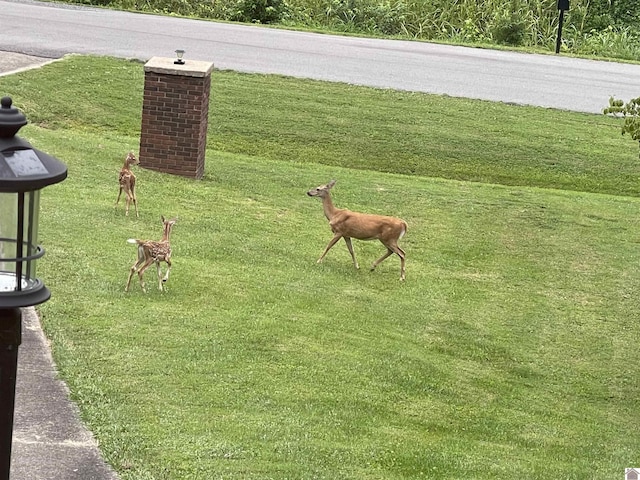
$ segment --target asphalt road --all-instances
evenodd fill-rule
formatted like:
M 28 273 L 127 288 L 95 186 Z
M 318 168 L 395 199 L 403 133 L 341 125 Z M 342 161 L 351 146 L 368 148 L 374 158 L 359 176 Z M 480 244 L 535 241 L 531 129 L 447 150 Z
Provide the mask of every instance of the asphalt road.
M 571 58 L 559 55 L 538 55 L 405 41 L 357 38 L 289 31 L 255 26 L 236 25 L 22 0 L 0 1 L 2 27 L 0 31 L 0 50 L 53 58 L 72 53 L 105 55 L 146 60 L 154 56 L 173 57 L 175 49 L 185 49 L 185 59 L 210 61 L 219 69 L 229 69 L 246 72 L 269 73 L 379 87 L 499 101 L 594 113 L 601 113 L 611 95 L 626 100 L 640 96 L 640 66 Z

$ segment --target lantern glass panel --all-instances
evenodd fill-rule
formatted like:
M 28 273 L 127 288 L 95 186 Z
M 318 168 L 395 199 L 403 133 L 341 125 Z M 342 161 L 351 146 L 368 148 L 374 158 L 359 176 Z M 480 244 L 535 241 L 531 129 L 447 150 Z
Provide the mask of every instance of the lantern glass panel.
M 11 292 L 28 291 L 39 286 L 40 282 L 36 278 L 36 259 L 43 255 L 37 243 L 40 190 L 35 191 L 15 193 L 0 193 L 0 294 Z

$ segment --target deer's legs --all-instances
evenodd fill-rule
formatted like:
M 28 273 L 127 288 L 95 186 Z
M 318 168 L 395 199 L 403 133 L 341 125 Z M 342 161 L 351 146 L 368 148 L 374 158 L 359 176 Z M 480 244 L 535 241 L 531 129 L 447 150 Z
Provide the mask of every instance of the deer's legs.
M 131 268 L 130 271 L 125 289 L 125 292 L 129 291 L 131 280 L 136 271 L 137 271 L 144 261 L 144 256 L 140 257 L 140 252 L 138 252 L 138 259 Z
M 372 271 L 383 261 L 394 253 L 388 246 L 387 250 L 384 255 L 383 255 L 375 261 L 372 265 L 370 270 Z
M 137 217 L 139 217 L 137 204 L 137 200 L 135 196 L 134 190 L 129 187 L 125 186 L 121 188 L 121 192 L 124 190 L 126 198 L 125 211 L 125 216 L 128 216 L 129 212 L 130 205 L 133 201 Z M 119 193 L 118 199 L 119 201 L 120 195 Z M 116 204 L 117 206 L 117 201 Z
M 131 194 L 131 198 L 134 204 L 136 215 L 136 217 L 139 217 L 137 202 L 137 199 L 135 195 L 135 187 L 132 185 L 130 193 Z
M 158 287 L 160 291 L 164 290 L 163 284 L 167 282 L 169 278 L 171 267 L 171 263 L 170 259 L 166 258 L 165 261 L 167 264 L 167 269 L 164 276 L 162 276 L 160 261 L 156 261 L 156 265 L 158 281 Z
M 137 272 L 142 290 L 146 293 L 146 290 L 143 278 L 143 274 L 153 261 L 153 258 L 146 259 L 143 257 L 138 260 L 131 268 L 125 291 L 129 290 L 131 280 L 133 275 Z
M 153 258 L 148 258 L 144 263 L 138 270 L 138 274 L 140 283 L 142 289 L 146 294 L 146 290 L 144 281 L 143 277 L 144 273 L 149 266 L 154 262 Z
M 405 280 L 405 252 L 400 247 L 396 247 L 400 253 L 396 252 L 399 256 L 401 260 L 401 275 L 400 280 L 403 281 Z
M 125 293 L 129 291 L 131 281 L 133 276 L 138 270 L 139 263 L 137 261 L 136 264 L 135 264 L 131 267 L 127 282 L 125 289 Z M 144 286 L 143 289 L 144 291 Z
M 129 290 L 132 277 L 135 272 L 135 267 L 132 267 L 130 271 L 125 289 L 125 292 L 128 292 Z
M 351 255 L 354 265 L 355 269 L 360 269 L 356 259 L 353 248 L 351 238 L 345 236 L 344 239 L 348 249 Z
M 156 265 L 158 281 L 158 287 L 160 291 L 164 291 L 164 289 L 163 284 L 167 282 L 169 278 L 171 267 L 171 261 L 167 259 L 165 261 L 167 264 L 167 269 L 164 276 L 162 276 L 162 272 L 160 262 L 156 260 Z
M 329 250 L 337 243 L 340 238 L 342 238 L 342 235 L 338 234 L 336 234 L 331 240 L 325 249 L 323 253 L 319 259 L 318 258 L 317 263 L 321 263 L 323 259 Z
M 401 281 L 405 279 L 405 253 L 399 246 L 395 245 L 385 245 L 387 248 L 387 252 L 374 262 L 370 270 L 372 271 L 383 261 L 394 253 L 395 253 L 400 257 L 401 263 L 401 274 L 400 279 Z
M 123 193 L 123 188 L 121 187 L 120 186 L 118 195 L 115 205 L 116 208 L 118 204 L 121 197 L 122 191 Z
M 129 189 L 125 187 L 124 189 L 125 193 L 125 216 L 128 216 L 131 199 L 131 193 Z
M 169 258 L 166 258 L 165 260 L 167 264 L 167 269 L 164 276 L 162 280 L 163 283 L 165 283 L 168 281 L 171 268 L 172 264 Z
M 163 283 L 161 268 L 160 263 L 159 261 L 155 261 L 156 265 L 158 281 L 158 287 L 160 291 L 164 291 L 163 290 L 162 282 Z

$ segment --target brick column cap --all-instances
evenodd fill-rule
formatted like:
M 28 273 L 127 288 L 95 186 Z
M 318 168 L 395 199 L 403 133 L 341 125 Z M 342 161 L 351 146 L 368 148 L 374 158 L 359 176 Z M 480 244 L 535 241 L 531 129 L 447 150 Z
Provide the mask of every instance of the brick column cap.
M 199 61 L 186 59 L 184 64 L 174 64 L 175 58 L 153 57 L 144 65 L 144 71 L 147 72 L 179 76 L 202 77 L 207 77 L 212 71 L 214 66 L 212 62 Z

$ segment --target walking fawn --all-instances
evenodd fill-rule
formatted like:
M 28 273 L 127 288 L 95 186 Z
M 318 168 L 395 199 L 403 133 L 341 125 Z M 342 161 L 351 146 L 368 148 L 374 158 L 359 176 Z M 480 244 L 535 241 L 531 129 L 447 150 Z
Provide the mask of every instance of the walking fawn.
M 334 235 L 321 256 L 316 263 L 321 263 L 327 252 L 343 237 L 352 258 L 355 268 L 359 268 L 352 246 L 351 238 L 362 240 L 370 240 L 377 239 L 387 248 L 387 252 L 374 262 L 371 268 L 372 271 L 383 261 L 394 253 L 400 257 L 401 265 L 400 281 L 405 280 L 405 252 L 396 244 L 406 232 L 408 227 L 405 221 L 394 217 L 361 213 L 354 212 L 344 209 L 338 209 L 333 205 L 330 194 L 330 190 L 337 181 L 333 180 L 327 184 L 312 189 L 307 192 L 309 196 L 322 198 L 324 213 L 328 220 Z
M 160 216 L 163 223 L 163 235 L 161 241 L 155 241 L 132 239 L 127 239 L 128 243 L 138 244 L 137 260 L 131 268 L 130 271 L 125 291 L 129 291 L 130 284 L 133 276 L 137 271 L 142 290 L 146 293 L 143 277 L 144 272 L 151 264 L 155 262 L 157 270 L 158 282 L 158 289 L 163 292 L 163 283 L 168 280 L 171 267 L 171 255 L 170 236 L 171 230 L 177 219 L 166 220 L 164 216 Z M 161 277 L 161 262 L 167 262 L 167 269 L 164 277 Z
M 119 191 L 116 203 L 117 208 L 122 192 L 125 191 L 126 198 L 125 215 L 128 216 L 130 203 L 133 202 L 137 217 L 139 217 L 138 213 L 137 200 L 135 194 L 136 177 L 131 170 L 131 166 L 139 164 L 138 160 L 133 152 L 129 152 L 125 159 L 124 164 L 119 173 Z

